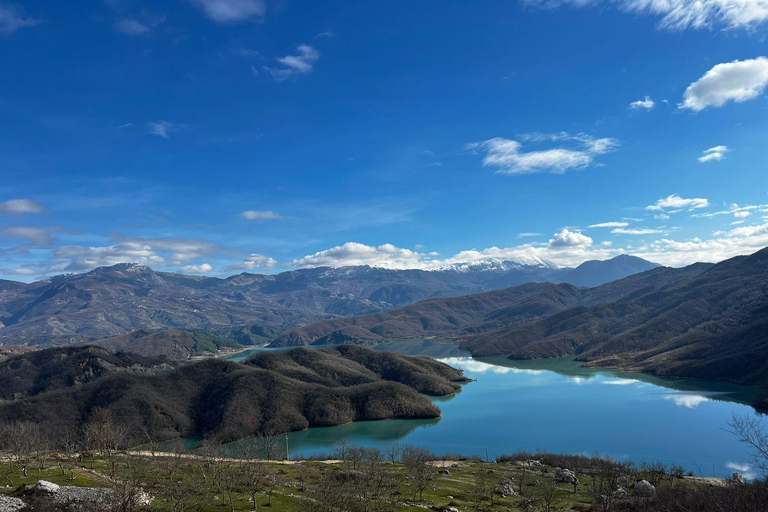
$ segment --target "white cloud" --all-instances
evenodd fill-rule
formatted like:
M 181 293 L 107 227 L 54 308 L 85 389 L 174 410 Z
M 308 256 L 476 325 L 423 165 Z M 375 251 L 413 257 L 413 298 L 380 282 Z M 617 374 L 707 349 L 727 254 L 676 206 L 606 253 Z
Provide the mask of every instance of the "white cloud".
M 704 198 L 683 198 L 675 193 L 665 198 L 659 199 L 655 204 L 644 207 L 646 210 L 655 211 L 667 211 L 671 213 L 677 212 L 683 210 L 691 210 L 709 207 L 709 201 Z
M 699 218 L 699 217 L 706 218 L 710 218 L 725 215 L 732 215 L 737 218 L 745 218 L 749 216 L 753 213 L 763 212 L 764 213 L 768 213 L 768 204 L 758 205 L 749 205 L 741 206 L 735 203 L 728 205 L 728 209 L 712 212 L 694 214 L 690 217 Z
M 473 373 L 485 373 L 490 372 L 496 374 L 506 374 L 510 373 L 515 374 L 540 375 L 544 373 L 544 370 L 522 369 L 495 365 L 482 362 L 470 357 L 451 357 L 438 360 L 453 367 L 458 368 Z
M 649 228 L 632 228 L 628 229 L 624 228 L 615 228 L 610 232 L 614 234 L 633 235 L 643 235 L 656 234 L 661 233 L 661 230 Z
M 272 220 L 284 219 L 283 216 L 273 211 L 269 210 L 260 211 L 256 210 L 248 210 L 243 212 L 239 215 L 243 218 L 247 220 L 255 220 L 259 221 Z
M 621 252 L 603 247 L 593 247 L 593 239 L 581 233 L 564 229 L 552 236 L 547 244 L 526 244 L 514 247 L 503 248 L 493 247 L 481 250 L 474 249 L 462 251 L 446 259 L 436 259 L 433 253 L 427 254 L 397 247 L 391 244 L 384 244 L 377 247 L 353 242 L 315 253 L 292 261 L 285 266 L 291 268 L 300 268 L 326 266 L 335 267 L 362 265 L 394 269 L 415 269 L 432 270 L 454 265 L 471 266 L 490 262 L 513 261 L 527 265 L 559 265 L 574 266 L 590 259 L 605 259 Z
M 649 110 L 654 109 L 655 103 L 649 96 L 645 96 L 644 100 L 638 100 L 630 103 L 629 107 L 632 109 L 638 110 L 640 109 Z
M 38 203 L 30 199 L 22 198 L 24 199 L 13 199 L 0 203 L 0 213 L 26 214 L 29 213 L 41 213 L 44 211 L 44 207 Z
M 178 271 L 182 273 L 201 274 L 208 273 L 214 270 L 214 267 L 207 263 L 205 263 L 198 265 L 188 265 L 180 267 Z
M 266 11 L 266 3 L 262 0 L 190 0 L 192 4 L 203 11 L 209 18 L 218 23 L 238 23 L 261 19 Z
M 629 226 L 629 223 L 623 222 L 611 221 L 613 222 L 606 222 L 590 225 L 589 228 L 621 228 Z
M 543 234 L 544 233 L 534 232 L 522 232 L 517 234 L 517 238 L 524 238 L 542 236 Z
M 754 59 L 717 64 L 703 75 L 700 79 L 688 86 L 683 96 L 684 100 L 678 107 L 698 112 L 709 107 L 720 107 L 731 101 L 739 103 L 754 99 L 761 95 L 768 84 L 768 57 L 759 57 Z M 768 0 L 765 0 L 766 17 L 768 15 Z
M 54 240 L 51 234 L 62 231 L 62 228 L 56 227 L 43 227 L 21 226 L 7 226 L 2 230 L 5 235 L 10 238 L 22 239 L 36 246 L 50 246 Z
M 165 17 L 161 16 L 155 16 L 144 11 L 139 17 L 131 17 L 120 19 L 113 24 L 113 29 L 117 32 L 125 35 L 136 36 L 140 36 L 148 34 L 156 27 L 165 22 Z
M 664 396 L 665 400 L 673 401 L 676 406 L 689 408 L 690 409 L 694 409 L 703 403 L 710 401 L 708 397 L 700 395 L 683 393 L 677 393 L 673 394 L 668 394 Z
M 189 261 L 202 259 L 217 253 L 228 252 L 219 245 L 194 239 L 184 239 L 173 237 L 149 238 L 113 236 L 113 245 L 105 246 L 63 246 L 55 248 L 53 254 L 53 261 L 48 268 L 48 272 L 78 272 L 90 270 L 96 267 L 114 265 L 120 263 L 139 263 L 147 265 L 160 267 L 181 265 Z
M 560 249 L 558 248 L 582 247 L 586 247 L 592 245 L 593 239 L 581 233 L 569 231 L 568 229 L 564 229 L 560 232 L 555 234 L 553 238 L 550 241 L 550 248 Z
M 658 27 L 668 30 L 702 29 L 720 25 L 727 29 L 751 29 L 765 22 L 768 18 L 768 0 L 615 0 L 612 4 L 627 12 L 646 14 L 662 17 Z M 603 4 L 602 0 L 527 0 L 525 4 L 545 8 L 550 8 L 568 5 L 575 7 L 587 7 Z
M 634 253 L 636 256 L 668 266 L 682 266 L 697 262 L 717 262 L 737 256 L 751 254 L 768 246 L 768 223 L 756 225 L 740 226 L 727 231 L 717 232 L 712 239 L 695 238 L 687 241 L 679 241 L 671 239 L 662 239 L 649 244 L 641 250 Z
M 717 161 L 721 160 L 725 157 L 725 153 L 729 151 L 728 146 L 721 145 L 711 148 L 710 148 L 703 152 L 702 156 L 697 159 L 701 163 L 705 163 L 711 161 Z
M 603 384 L 608 385 L 624 386 L 639 383 L 640 381 L 633 379 L 614 379 L 612 380 L 608 380 L 602 381 Z
M 564 133 L 557 134 L 531 134 L 520 137 L 524 140 L 534 143 L 552 143 L 556 142 L 564 144 L 569 147 L 551 147 L 547 149 L 522 152 L 523 145 L 519 141 L 497 137 L 482 142 L 466 144 L 467 150 L 483 150 L 487 153 L 483 159 L 483 165 L 498 168 L 497 173 L 510 175 L 521 174 L 529 174 L 541 172 L 563 173 L 571 169 L 581 169 L 593 164 L 595 157 L 614 151 L 618 146 L 618 140 L 610 138 L 595 138 L 585 134 L 571 135 Z
M 174 129 L 174 124 L 166 121 L 161 120 L 154 122 L 147 122 L 148 133 L 167 139 L 170 138 L 170 134 Z
M 302 44 L 297 47 L 298 55 L 290 55 L 275 59 L 280 63 L 281 67 L 274 67 L 264 66 L 264 70 L 277 80 L 283 80 L 300 75 L 308 74 L 312 72 L 314 63 L 319 59 L 320 53 L 310 45 Z
M 224 268 L 226 271 L 245 270 L 263 269 L 275 267 L 278 263 L 275 259 L 259 254 L 251 254 L 244 259 L 243 263 L 239 264 L 230 265 Z
M 21 28 L 34 26 L 40 24 L 41 20 L 35 19 L 26 15 L 23 7 L 13 4 L 0 3 L 0 35 L 8 36 L 14 33 Z

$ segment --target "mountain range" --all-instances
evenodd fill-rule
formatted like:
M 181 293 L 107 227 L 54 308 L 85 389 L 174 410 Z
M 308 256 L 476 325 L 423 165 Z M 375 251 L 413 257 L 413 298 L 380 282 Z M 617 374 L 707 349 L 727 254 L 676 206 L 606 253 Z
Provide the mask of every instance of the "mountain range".
M 257 332 L 266 327 L 292 327 L 329 319 L 381 312 L 434 297 L 452 297 L 505 288 L 531 282 L 572 282 L 581 286 L 591 286 L 658 266 L 633 256 L 620 256 L 612 260 L 588 262 L 574 269 L 562 268 L 538 259 L 505 260 L 448 266 L 435 270 L 391 270 L 364 266 L 356 267 L 302 269 L 270 275 L 244 273 L 226 278 L 204 277 L 154 271 L 145 265 L 123 264 L 98 268 L 85 274 L 56 276 L 48 280 L 29 284 L 0 280 L 0 345 L 64 345 L 123 335 L 139 330 L 177 329 L 188 330 L 229 331 L 223 335 L 241 343 L 265 341 L 275 336 L 275 331 Z M 256 331 L 243 331 L 241 326 L 256 326 Z
M 474 356 L 508 355 L 514 359 L 573 356 L 591 366 L 608 366 L 663 375 L 725 380 L 747 385 L 768 387 L 768 248 L 751 255 L 733 258 L 717 264 L 696 264 L 682 268 L 657 268 L 593 288 L 580 288 L 567 284 L 531 283 L 509 289 L 455 298 L 434 299 L 386 312 L 345 319 L 328 320 L 288 331 L 273 341 L 272 346 L 345 343 L 376 344 L 398 339 L 436 337 L 455 339 Z

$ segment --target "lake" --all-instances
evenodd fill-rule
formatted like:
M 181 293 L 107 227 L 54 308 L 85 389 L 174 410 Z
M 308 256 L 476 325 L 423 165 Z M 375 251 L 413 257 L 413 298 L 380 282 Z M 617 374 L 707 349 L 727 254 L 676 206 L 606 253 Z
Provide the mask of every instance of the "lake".
M 501 357 L 474 359 L 451 344 L 436 340 L 413 341 L 409 340 L 376 348 L 411 354 L 428 354 L 465 371 L 465 375 L 478 381 L 464 385 L 461 391 L 452 397 L 434 399 L 444 416 L 435 420 L 392 420 L 355 423 L 336 427 L 316 428 L 288 434 L 291 456 L 331 453 L 337 440 L 346 439 L 363 446 L 380 446 L 391 441 L 425 446 L 437 454 L 457 453 L 491 457 L 520 450 L 609 455 L 620 460 L 659 460 L 668 464 L 677 464 L 701 476 L 730 476 L 735 470 L 749 477 L 755 476 L 755 470 L 748 465 L 749 453 L 746 447 L 725 430 L 732 415 L 758 415 L 749 404 L 762 390 L 735 385 L 688 379 L 663 379 L 642 374 L 581 368 L 579 363 L 567 358 L 527 361 L 514 361 Z M 243 359 L 248 355 L 240 354 L 236 359 Z

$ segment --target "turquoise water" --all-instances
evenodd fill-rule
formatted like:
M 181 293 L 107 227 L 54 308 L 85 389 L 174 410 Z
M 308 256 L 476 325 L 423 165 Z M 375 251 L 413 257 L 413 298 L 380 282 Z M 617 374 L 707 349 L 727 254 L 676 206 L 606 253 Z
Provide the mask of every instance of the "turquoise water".
M 749 455 L 746 447 L 725 430 L 732 415 L 757 415 L 749 404 L 761 390 L 733 385 L 686 379 L 663 379 L 639 374 L 581 368 L 579 364 L 567 358 L 532 361 L 512 361 L 502 357 L 474 359 L 441 341 L 427 340 L 422 343 L 421 352 L 442 355 L 441 360 L 453 366 L 464 369 L 467 376 L 478 380 L 464 386 L 455 396 L 435 400 L 444 416 L 436 420 L 393 420 L 356 423 L 337 427 L 317 428 L 289 434 L 288 439 L 292 456 L 330 453 L 338 440 L 347 439 L 359 445 L 380 446 L 389 441 L 422 445 L 439 454 L 458 453 L 485 457 L 486 449 L 491 457 L 522 449 L 587 454 L 598 452 L 622 460 L 660 460 L 669 464 L 678 464 L 701 476 L 726 476 L 735 471 L 751 476 L 757 473 L 748 465 Z M 386 348 L 401 352 L 416 353 L 412 343 L 401 342 Z

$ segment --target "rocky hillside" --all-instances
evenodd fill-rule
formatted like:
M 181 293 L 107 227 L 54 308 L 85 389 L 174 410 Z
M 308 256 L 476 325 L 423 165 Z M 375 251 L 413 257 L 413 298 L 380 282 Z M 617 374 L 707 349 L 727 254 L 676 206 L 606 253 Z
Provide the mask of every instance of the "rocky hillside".
M 612 366 L 667 375 L 726 380 L 748 385 L 768 387 L 768 248 L 750 256 L 733 258 L 716 265 L 699 274 L 660 289 L 642 289 L 623 300 L 575 307 L 521 326 L 512 325 L 466 338 L 462 344 L 476 355 L 509 354 L 515 358 L 534 358 L 574 354 L 592 366 Z
M 255 325 L 260 329 L 303 325 L 326 319 L 376 313 L 437 297 L 451 297 L 510 287 L 529 282 L 567 282 L 570 269 L 562 269 L 542 261 L 500 261 L 477 265 L 457 265 L 433 271 L 407 270 L 390 270 L 367 267 L 321 268 L 296 270 L 275 275 L 241 274 L 223 279 L 152 271 L 148 266 L 124 264 L 100 268 L 84 274 L 59 276 L 47 281 L 28 284 L 0 280 L 0 345 L 24 345 L 47 346 L 89 342 L 95 339 L 122 335 L 142 329 L 153 330 L 168 329 L 217 331 Z M 590 269 L 591 280 L 602 273 L 605 279 L 644 270 L 648 263 L 618 265 L 610 259 L 606 262 L 594 262 Z M 261 334 L 240 332 L 241 340 L 253 336 L 266 340 L 272 333 Z M 577 279 L 584 281 L 583 272 L 575 274 Z
M 242 347 L 238 343 L 220 335 L 206 332 L 188 331 L 170 329 L 159 331 L 140 330 L 124 335 L 107 338 L 94 342 L 95 346 L 103 347 L 114 353 L 132 353 L 150 357 L 166 357 L 173 360 L 183 360 L 198 356 L 210 356 L 216 354 L 223 348 L 235 349 Z
M 456 338 L 527 324 L 573 307 L 620 300 L 660 290 L 705 271 L 711 265 L 699 264 L 682 269 L 658 268 L 595 288 L 585 289 L 566 284 L 531 283 L 509 289 L 455 298 L 433 299 L 383 313 L 350 318 L 329 320 L 287 331 L 272 343 L 273 347 L 316 344 L 320 345 L 340 343 L 373 344 L 400 339 L 433 337 Z
M 0 389 L 11 402 L 0 405 L 0 421 L 31 421 L 53 428 L 80 427 L 100 408 L 109 410 L 127 431 L 131 443 L 145 442 L 148 436 L 160 440 L 195 434 L 215 437 L 229 441 L 260 433 L 282 433 L 317 426 L 339 425 L 353 421 L 395 418 L 436 418 L 440 412 L 427 395 L 451 395 L 466 380 L 460 371 L 425 357 L 410 357 L 374 351 L 360 347 L 348 346 L 321 350 L 297 349 L 259 355 L 244 364 L 215 359 L 157 371 L 165 360 L 136 359 L 125 354 L 113 356 L 100 347 L 49 349 L 10 359 L 0 365 Z

